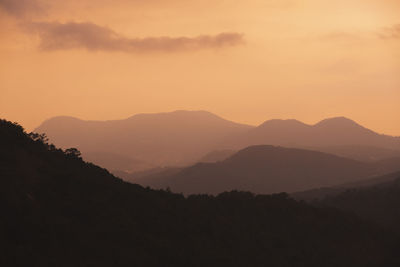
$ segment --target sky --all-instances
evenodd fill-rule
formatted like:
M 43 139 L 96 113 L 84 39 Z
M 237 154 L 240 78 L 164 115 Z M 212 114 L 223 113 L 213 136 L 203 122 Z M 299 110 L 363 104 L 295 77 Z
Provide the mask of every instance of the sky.
M 400 0 L 244 0 L 229 1 L 221 0 L 69 0 L 0 0 L 0 118 L 18 122 L 28 130 L 32 130 L 44 120 L 55 116 L 66 115 L 88 120 L 123 119 L 138 113 L 153 113 L 177 110 L 206 110 L 233 121 L 257 125 L 269 119 L 295 119 L 312 124 L 329 117 L 344 116 L 380 133 L 400 136 Z

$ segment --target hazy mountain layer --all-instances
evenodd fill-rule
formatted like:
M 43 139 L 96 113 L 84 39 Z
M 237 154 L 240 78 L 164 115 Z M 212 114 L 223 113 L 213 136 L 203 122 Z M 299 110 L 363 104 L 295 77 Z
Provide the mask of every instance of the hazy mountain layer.
M 354 158 L 372 160 L 377 159 L 377 160 L 398 155 L 398 151 L 393 153 L 393 150 L 400 150 L 400 137 L 393 137 L 376 133 L 364 127 L 349 119 L 342 117 L 338 117 L 324 120 L 314 125 L 305 124 L 296 120 L 269 120 L 257 127 L 250 130 L 245 133 L 226 142 L 226 146 L 231 147 L 243 148 L 252 145 L 258 145 L 263 144 L 284 146 L 286 147 L 311 148 L 349 157 Z
M 387 174 L 369 179 L 364 179 L 354 182 L 343 184 L 338 185 L 330 187 L 314 188 L 313 189 L 300 192 L 296 192 L 291 194 L 292 197 L 299 200 L 313 201 L 317 200 L 321 200 L 325 198 L 335 196 L 348 190 L 358 189 L 370 187 L 377 185 L 383 184 L 387 184 L 394 181 L 398 178 L 400 178 L 400 172 L 399 171 Z
M 234 136 L 247 130 L 252 127 L 228 121 L 208 112 L 202 111 L 176 111 L 171 113 L 149 114 L 141 114 L 133 116 L 125 120 L 107 121 L 85 121 L 69 117 L 57 117 L 46 121 L 35 130 L 34 132 L 45 133 L 54 144 L 61 147 L 77 147 L 84 155 L 88 154 L 92 155 L 99 151 L 142 161 L 153 166 L 182 165 L 193 162 L 215 148 L 227 136 Z M 134 167 L 136 163 L 132 162 L 130 171 L 142 170 Z M 104 164 L 92 156 L 94 163 Z M 111 167 L 113 163 L 105 163 Z
M 240 151 L 223 161 L 215 163 L 201 163 L 183 169 L 177 173 L 167 173 L 163 172 L 143 177 L 134 181 L 143 185 L 159 188 L 169 188 L 175 192 L 182 192 L 186 194 L 199 193 L 210 193 L 214 194 L 229 190 L 246 190 L 257 193 L 265 193 L 292 192 L 327 186 L 337 185 L 391 172 L 400 169 L 400 157 L 394 162 L 365 163 L 320 152 L 307 150 L 268 146 L 253 146 Z
M 135 115 L 125 120 L 107 121 L 85 121 L 69 117 L 57 117 L 46 121 L 34 131 L 41 133 L 46 133 L 50 141 L 63 148 L 76 147 L 81 150 L 84 159 L 100 165 L 112 171 L 134 172 L 159 167 L 173 166 L 180 167 L 192 164 L 198 161 L 203 162 L 213 162 L 225 159 L 235 151 L 253 145 L 275 145 L 315 150 L 363 161 L 375 161 L 400 156 L 400 138 L 377 134 L 346 118 L 334 118 L 324 120 L 314 125 L 308 125 L 295 120 L 270 120 L 257 127 L 240 124 L 228 121 L 208 112 L 202 111 L 178 111 L 169 113 Z

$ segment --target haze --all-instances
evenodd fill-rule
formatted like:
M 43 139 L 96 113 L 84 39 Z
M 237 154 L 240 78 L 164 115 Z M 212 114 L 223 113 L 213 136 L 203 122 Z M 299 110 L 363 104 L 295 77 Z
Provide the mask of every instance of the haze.
M 400 2 L 396 0 L 306 0 L 190 1 L 168 0 L 134 1 L 122 0 L 110 1 L 0 0 L 0 116 L 20 123 L 29 130 L 35 129 L 44 119 L 60 115 L 66 115 L 93 120 L 122 119 L 137 113 L 170 111 L 179 109 L 208 110 L 230 120 L 255 125 L 272 118 L 295 118 L 311 124 L 328 117 L 346 116 L 378 132 L 400 136 Z

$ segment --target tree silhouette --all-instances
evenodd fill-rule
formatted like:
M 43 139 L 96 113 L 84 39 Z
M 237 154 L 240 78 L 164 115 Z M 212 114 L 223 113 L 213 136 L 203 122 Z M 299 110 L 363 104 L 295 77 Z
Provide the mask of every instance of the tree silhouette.
M 81 152 L 76 148 L 69 148 L 65 150 L 65 154 L 68 156 L 70 156 L 76 158 L 81 158 Z
M 49 140 L 47 136 L 45 136 L 47 135 L 43 133 L 41 134 L 32 132 L 28 134 L 28 135 L 31 139 L 35 141 L 39 141 L 45 144 L 48 143 Z

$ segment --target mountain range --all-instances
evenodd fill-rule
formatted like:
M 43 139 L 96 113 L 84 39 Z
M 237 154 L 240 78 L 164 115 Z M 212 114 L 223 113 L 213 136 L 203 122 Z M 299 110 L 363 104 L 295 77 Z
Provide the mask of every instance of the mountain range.
M 133 172 L 160 167 L 173 166 L 177 167 L 193 165 L 197 162 L 213 162 L 223 160 L 236 151 L 252 145 L 270 145 L 299 148 L 320 151 L 362 161 L 375 161 L 400 156 L 400 138 L 376 133 L 347 118 L 339 117 L 324 120 L 314 125 L 308 125 L 296 120 L 269 120 L 256 127 L 232 122 L 206 111 L 174 111 L 176 112 L 153 114 L 139 114 L 124 120 L 104 121 L 86 121 L 70 117 L 55 117 L 44 122 L 33 131 L 40 133 L 45 133 L 51 142 L 62 148 L 75 147 L 81 151 L 84 159 L 102 166 L 112 171 Z M 116 163 L 115 158 L 119 159 Z
M 241 138 L 243 142 L 254 142 L 259 144 L 266 142 L 276 145 L 297 146 L 314 146 L 323 147 L 328 146 L 363 145 L 379 147 L 391 149 L 400 148 L 399 137 L 395 138 L 386 135 L 378 134 L 368 129 L 345 117 L 337 117 L 326 119 L 319 122 L 314 125 L 309 125 L 296 120 L 270 120 L 265 122 L 259 126 L 249 131 Z M 245 143 L 244 146 L 252 145 L 250 143 Z
M 335 118 L 325 119 L 314 125 L 309 125 L 296 120 L 269 120 L 258 126 L 238 136 L 232 137 L 233 138 L 225 143 L 227 147 L 243 148 L 253 145 L 259 145 L 263 144 L 310 149 L 331 153 L 356 159 L 377 160 L 394 156 L 399 156 L 400 146 L 400 137 L 395 137 L 379 134 L 368 129 L 345 117 L 337 117 Z

